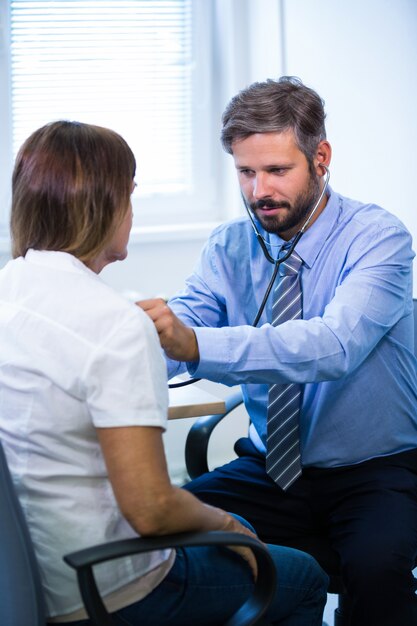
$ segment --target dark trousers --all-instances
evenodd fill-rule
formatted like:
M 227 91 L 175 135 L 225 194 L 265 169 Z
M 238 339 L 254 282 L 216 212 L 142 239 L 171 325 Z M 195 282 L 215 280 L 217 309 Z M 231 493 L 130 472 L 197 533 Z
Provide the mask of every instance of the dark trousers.
M 417 450 L 374 459 L 356 465 L 329 469 L 307 468 L 285 493 L 265 473 L 265 457 L 259 453 L 247 438 L 238 441 L 239 458 L 192 481 L 184 487 L 206 502 L 238 514 L 247 519 L 255 528 L 261 539 L 268 543 L 286 545 L 306 551 L 316 557 L 331 575 L 338 566 L 352 603 L 351 626 L 417 626 L 417 607 L 416 582 L 412 573 L 417 557 Z M 333 548 L 334 562 L 323 559 L 322 546 L 326 542 Z

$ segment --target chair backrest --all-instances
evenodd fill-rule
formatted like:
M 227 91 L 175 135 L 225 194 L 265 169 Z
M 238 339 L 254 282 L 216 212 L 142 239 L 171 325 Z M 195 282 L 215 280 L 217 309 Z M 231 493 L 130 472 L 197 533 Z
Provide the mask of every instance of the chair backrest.
M 3 447 L 0 440 L 0 624 L 10 626 L 45 626 L 46 620 L 46 614 L 43 593 L 38 566 L 24 515 L 17 497 L 7 463 Z

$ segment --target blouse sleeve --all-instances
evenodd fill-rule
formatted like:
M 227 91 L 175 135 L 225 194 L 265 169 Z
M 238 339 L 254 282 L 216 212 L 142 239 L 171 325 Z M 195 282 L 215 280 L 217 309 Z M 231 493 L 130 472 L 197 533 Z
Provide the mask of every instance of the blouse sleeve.
M 94 351 L 86 365 L 82 378 L 86 383 L 86 400 L 95 427 L 142 426 L 152 426 L 166 428 L 168 404 L 168 394 L 166 365 L 155 328 L 144 312 L 137 308 L 131 310 L 115 324 L 111 332 Z

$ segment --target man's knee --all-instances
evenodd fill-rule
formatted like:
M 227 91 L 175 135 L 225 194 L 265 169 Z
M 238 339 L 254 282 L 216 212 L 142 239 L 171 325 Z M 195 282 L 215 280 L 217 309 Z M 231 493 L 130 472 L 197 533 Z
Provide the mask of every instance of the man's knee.
M 348 557 L 343 559 L 342 566 L 342 574 L 346 585 L 352 593 L 361 595 L 365 594 L 390 597 L 407 588 L 411 590 L 415 585 L 415 580 L 412 574 L 413 565 L 411 558 L 403 556 L 387 547 L 383 547 L 378 550 L 363 550 L 360 554 L 352 552 Z

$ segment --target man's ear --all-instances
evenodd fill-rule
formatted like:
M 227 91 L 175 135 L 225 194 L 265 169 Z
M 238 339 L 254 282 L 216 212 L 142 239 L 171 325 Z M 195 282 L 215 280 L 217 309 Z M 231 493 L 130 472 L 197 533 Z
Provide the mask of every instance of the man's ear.
M 328 167 L 330 163 L 332 154 L 332 149 L 330 144 L 327 140 L 323 140 L 319 142 L 317 149 L 316 154 L 313 160 L 314 164 L 315 170 L 318 176 L 323 176 L 323 168 L 319 167 L 322 164 Z

